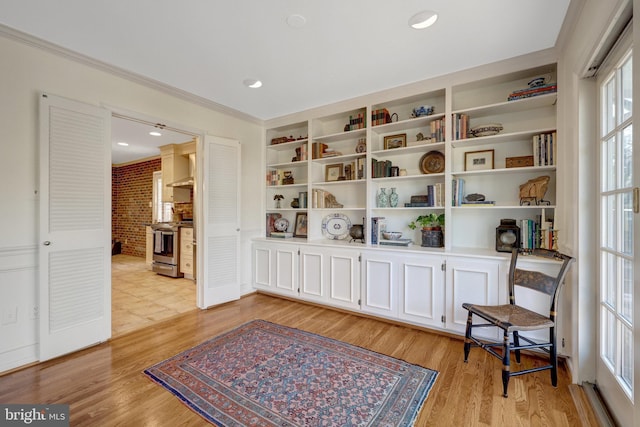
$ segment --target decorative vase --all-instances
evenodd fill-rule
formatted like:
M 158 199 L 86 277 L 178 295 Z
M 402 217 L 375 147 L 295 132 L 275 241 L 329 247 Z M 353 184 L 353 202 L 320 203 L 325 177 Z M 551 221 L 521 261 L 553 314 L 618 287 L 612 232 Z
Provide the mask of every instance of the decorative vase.
M 281 202 L 278 198 L 276 201 L 275 207 L 277 208 L 275 209 L 280 209 L 281 207 Z
M 389 196 L 389 203 L 390 207 L 397 207 L 398 205 L 399 197 L 397 193 L 395 188 L 391 188 L 391 192 Z
M 386 193 L 386 189 L 384 188 L 380 188 L 380 192 L 377 196 L 377 207 L 381 208 L 388 207 L 389 205 L 389 198 L 387 194 Z
M 291 203 L 291 207 L 294 208 L 299 208 L 299 198 L 293 198 L 292 202 Z

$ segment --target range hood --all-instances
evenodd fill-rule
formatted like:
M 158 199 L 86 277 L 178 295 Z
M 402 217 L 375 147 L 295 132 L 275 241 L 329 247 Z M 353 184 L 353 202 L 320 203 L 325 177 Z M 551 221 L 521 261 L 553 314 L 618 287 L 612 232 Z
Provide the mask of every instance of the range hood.
M 180 179 L 171 183 L 166 184 L 167 187 L 180 188 L 192 188 L 194 184 L 194 178 L 192 177 L 187 177 Z
M 195 158 L 195 153 L 190 153 L 189 156 L 188 170 L 190 176 L 181 178 L 165 185 L 168 187 L 177 188 L 192 188 L 194 185 L 195 163 L 196 163 Z

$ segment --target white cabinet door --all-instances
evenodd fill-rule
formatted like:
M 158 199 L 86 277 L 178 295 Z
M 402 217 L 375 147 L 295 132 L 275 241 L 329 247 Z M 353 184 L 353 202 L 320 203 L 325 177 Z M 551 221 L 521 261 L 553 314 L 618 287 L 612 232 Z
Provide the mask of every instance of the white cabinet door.
M 272 259 L 273 251 L 271 245 L 259 243 L 254 243 L 252 252 L 253 278 L 253 285 L 255 288 L 270 291 L 272 290 L 273 285 L 272 276 L 273 278 L 272 270 L 275 265 Z
M 506 286 L 500 272 L 500 261 L 462 257 L 455 257 L 449 256 L 447 260 L 446 269 L 446 328 L 453 332 L 464 333 L 466 328 L 467 310 L 462 309 L 462 304 L 466 302 L 485 305 L 499 304 L 499 288 Z M 487 336 L 495 337 L 494 331 L 487 327 Z
M 297 245 L 291 244 L 283 244 L 267 242 L 254 242 L 253 247 L 253 284 L 255 288 L 287 296 L 298 296 L 299 249 Z
M 359 261 L 360 255 L 359 251 L 347 249 L 336 249 L 334 248 L 329 250 L 325 257 L 324 274 L 324 281 L 327 298 L 329 304 L 349 309 L 359 309 L 360 289 L 360 268 Z
M 300 247 L 300 297 L 308 300 L 325 303 L 327 298 L 323 284 L 325 280 L 324 269 L 325 260 L 331 253 L 325 249 L 317 247 Z
M 445 301 L 444 284 L 443 257 L 428 255 L 411 255 L 407 256 L 400 256 L 398 260 L 399 290 L 399 304 L 398 317 L 403 320 L 426 326 L 434 326 L 440 328 L 444 326 L 443 317 L 445 313 L 444 306 Z
M 386 317 L 396 318 L 398 313 L 397 304 L 397 286 L 395 285 L 398 276 L 396 271 L 397 267 L 397 263 L 392 260 L 389 253 L 381 252 L 363 252 L 362 257 L 362 295 L 361 308 L 363 312 Z

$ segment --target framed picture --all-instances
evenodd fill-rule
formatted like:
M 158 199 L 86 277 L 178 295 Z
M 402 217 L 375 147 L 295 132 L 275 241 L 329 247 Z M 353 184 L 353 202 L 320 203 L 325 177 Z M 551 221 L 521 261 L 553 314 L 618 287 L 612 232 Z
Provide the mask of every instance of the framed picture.
M 334 181 L 338 181 L 341 176 L 343 176 L 344 171 L 343 168 L 343 163 L 339 163 L 335 164 L 327 165 L 325 171 L 325 181 L 327 182 Z
M 465 171 L 489 170 L 494 168 L 494 150 L 493 149 L 489 150 L 478 151 L 468 152 L 465 153 Z
M 406 134 L 400 134 L 396 135 L 384 136 L 384 149 L 393 149 L 397 148 L 406 147 Z
M 294 231 L 294 237 L 307 237 L 307 212 L 303 212 L 296 213 L 296 217 Z

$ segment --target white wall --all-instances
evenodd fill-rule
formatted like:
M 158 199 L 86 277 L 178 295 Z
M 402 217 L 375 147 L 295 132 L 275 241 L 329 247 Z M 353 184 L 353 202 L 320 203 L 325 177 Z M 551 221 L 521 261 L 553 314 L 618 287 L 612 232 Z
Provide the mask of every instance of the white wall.
M 0 372 L 34 361 L 37 338 L 36 322 L 33 310 L 36 304 L 38 198 L 36 193 L 38 185 L 38 102 L 40 92 L 46 92 L 98 106 L 110 106 L 132 111 L 216 135 L 240 140 L 242 147 L 242 193 L 243 261 L 243 290 L 250 290 L 250 252 L 248 237 L 259 233 L 263 222 L 260 201 L 255 195 L 256 183 L 262 183 L 261 166 L 262 124 L 201 106 L 95 68 L 0 35 L 0 77 L 0 198 L 0 220 L 4 225 L 0 245 Z

